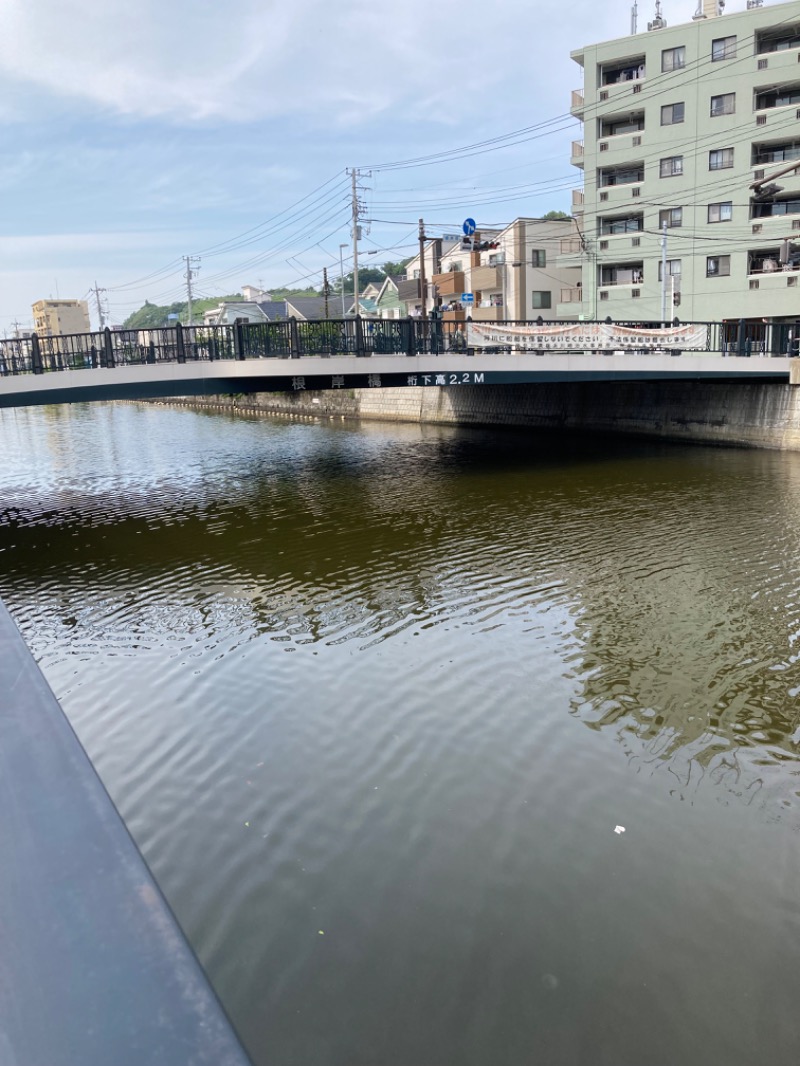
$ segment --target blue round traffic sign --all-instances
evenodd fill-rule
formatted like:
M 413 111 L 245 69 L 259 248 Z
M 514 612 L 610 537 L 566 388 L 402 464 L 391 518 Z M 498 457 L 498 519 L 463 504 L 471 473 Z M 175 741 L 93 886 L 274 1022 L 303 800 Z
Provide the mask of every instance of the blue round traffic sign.
M 470 236 L 475 233 L 476 229 L 476 224 L 475 220 L 471 218 L 467 218 L 463 224 L 463 231 L 465 235 Z

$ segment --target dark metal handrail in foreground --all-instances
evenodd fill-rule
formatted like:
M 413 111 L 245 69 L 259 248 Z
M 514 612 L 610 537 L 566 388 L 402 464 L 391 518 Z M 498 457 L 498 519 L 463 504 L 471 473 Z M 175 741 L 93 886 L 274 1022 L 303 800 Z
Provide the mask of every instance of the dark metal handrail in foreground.
M 194 955 L 84 751 L 4 606 L 0 604 L 0 961 L 0 1065 L 9 1066 L 246 1066 L 250 1063 Z
M 166 363 L 346 355 L 364 357 L 383 355 L 408 356 L 467 352 L 467 322 L 412 318 L 390 320 L 353 318 L 318 321 L 237 322 L 229 325 L 180 327 L 140 330 L 105 330 L 101 332 L 41 338 L 34 334 L 28 337 L 0 340 L 0 375 L 41 374 L 57 371 Z M 696 323 L 707 329 L 706 352 L 740 356 L 796 355 L 800 338 L 785 322 L 770 326 L 745 322 Z M 537 322 L 475 322 L 482 327 L 524 326 L 535 329 Z M 670 345 L 657 338 L 642 344 L 642 352 L 659 351 Z M 658 322 L 619 322 L 615 325 L 652 330 L 661 326 Z M 555 325 L 576 326 L 575 321 L 537 323 L 549 328 Z M 474 349 L 489 355 L 491 349 Z

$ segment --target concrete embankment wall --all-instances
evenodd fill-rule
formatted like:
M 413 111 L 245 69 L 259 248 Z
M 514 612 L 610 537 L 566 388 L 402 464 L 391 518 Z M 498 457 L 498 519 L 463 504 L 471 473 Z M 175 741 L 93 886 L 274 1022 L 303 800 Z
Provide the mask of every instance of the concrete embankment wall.
M 187 404 L 302 417 L 332 417 L 463 425 L 480 425 L 611 432 L 739 446 L 800 450 L 800 388 L 775 383 L 674 381 L 670 382 L 614 382 L 425 388 L 417 387 L 223 396 L 186 400 Z

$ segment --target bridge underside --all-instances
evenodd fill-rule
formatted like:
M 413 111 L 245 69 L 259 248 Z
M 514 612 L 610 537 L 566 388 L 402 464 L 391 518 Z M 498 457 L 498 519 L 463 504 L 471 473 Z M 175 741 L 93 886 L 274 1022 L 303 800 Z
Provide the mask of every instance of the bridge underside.
M 148 399 L 190 396 L 367 388 L 484 386 L 604 381 L 737 380 L 789 383 L 791 361 L 786 358 L 733 358 L 710 354 L 694 355 L 573 354 L 536 356 L 529 353 L 468 357 L 464 355 L 405 357 L 306 357 L 302 359 L 255 359 L 238 361 L 196 362 L 66 370 L 38 375 L 11 375 L 0 378 L 0 407 L 10 407 L 123 399 Z

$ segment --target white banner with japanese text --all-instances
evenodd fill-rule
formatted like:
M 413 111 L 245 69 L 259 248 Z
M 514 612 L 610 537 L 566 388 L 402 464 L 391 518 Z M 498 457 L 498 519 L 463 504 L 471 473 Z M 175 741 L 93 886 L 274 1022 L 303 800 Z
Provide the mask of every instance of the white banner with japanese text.
M 467 345 L 472 348 L 505 347 L 528 351 L 627 351 L 663 349 L 678 349 L 686 351 L 704 351 L 709 349 L 709 325 L 700 323 L 655 328 L 623 326 L 611 323 L 589 323 L 581 322 L 558 325 L 497 325 L 469 322 L 467 326 Z

